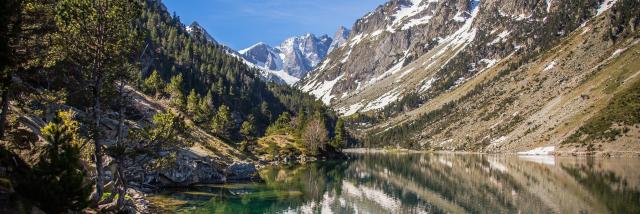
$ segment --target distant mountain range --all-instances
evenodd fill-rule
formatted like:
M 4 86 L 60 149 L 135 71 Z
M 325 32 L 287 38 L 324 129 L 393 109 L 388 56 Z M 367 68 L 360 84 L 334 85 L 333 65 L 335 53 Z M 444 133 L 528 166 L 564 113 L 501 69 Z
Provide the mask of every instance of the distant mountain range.
M 333 38 L 327 35 L 317 36 L 310 34 L 288 38 L 277 47 L 272 47 L 267 44 L 261 42 L 245 49 L 239 51 L 239 54 L 251 65 L 261 70 L 264 79 L 281 83 L 285 83 L 291 85 L 295 83 L 311 71 L 328 55 L 330 51 L 344 44 L 348 36 L 349 30 L 344 27 L 340 27 Z

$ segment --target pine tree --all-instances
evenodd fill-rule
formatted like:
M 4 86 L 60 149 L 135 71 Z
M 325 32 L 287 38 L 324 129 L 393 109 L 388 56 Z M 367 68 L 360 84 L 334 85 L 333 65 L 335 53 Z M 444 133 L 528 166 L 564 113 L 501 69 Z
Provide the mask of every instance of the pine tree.
M 194 120 L 198 123 L 204 123 L 208 121 L 210 121 L 211 117 L 212 108 L 209 108 L 209 107 L 204 99 L 200 100 L 196 111 L 194 116 Z
M 220 137 L 228 140 L 233 136 L 232 133 L 231 133 L 234 127 L 234 123 L 231 117 L 230 108 L 225 105 L 221 105 L 218 110 L 211 123 L 211 128 L 213 133 Z
M 91 95 L 93 100 L 92 119 L 93 138 L 95 150 L 96 176 L 96 201 L 100 200 L 103 194 L 102 169 L 101 122 L 103 92 L 105 80 L 112 79 L 116 71 L 122 67 L 122 59 L 127 58 L 136 42 L 136 20 L 140 16 L 141 8 L 137 1 L 123 0 L 58 0 L 56 8 L 56 23 L 60 37 L 59 47 L 66 53 L 67 57 L 84 71 L 90 80 Z
M 198 107 L 200 100 L 199 96 L 197 94 L 194 89 L 192 89 L 189 94 L 187 98 L 187 104 L 186 109 L 188 114 L 192 115 L 196 115 L 195 114 L 198 109 Z
M 295 121 L 296 130 L 298 134 L 299 137 L 303 131 L 305 126 L 307 122 L 307 116 L 305 110 L 302 108 L 301 107 L 298 111 Z
M 289 134 L 292 129 L 290 126 L 291 122 L 291 117 L 289 113 L 285 112 L 281 114 L 280 115 L 276 121 L 267 128 L 267 135 L 285 134 Z
M 180 109 L 185 109 L 186 103 L 186 101 L 183 90 L 183 78 L 182 74 L 178 74 L 178 75 L 172 77 L 167 85 L 165 89 L 165 92 L 170 95 L 172 100 L 171 100 L 174 106 L 178 107 Z
M 159 113 L 153 116 L 153 129 L 149 133 L 147 138 L 152 146 L 160 148 L 172 147 L 179 142 L 178 136 L 182 135 L 186 129 L 184 123 L 184 119 L 172 112 L 168 112 L 164 113 Z
M 197 123 L 204 123 L 210 121 L 211 119 L 214 108 L 213 100 L 211 91 L 209 91 L 206 96 L 202 98 L 199 102 L 198 107 L 195 114 L 194 119 Z
M 208 111 L 210 111 L 215 107 L 213 97 L 213 92 L 210 90 L 209 90 L 203 99 L 204 103 L 208 109 Z
M 79 146 L 72 143 L 76 134 L 70 127 L 65 126 L 59 118 L 55 118 L 54 122 L 50 123 L 41 130 L 43 137 L 48 143 L 38 162 L 33 169 L 33 177 L 30 183 L 26 188 L 29 196 L 39 202 L 39 207 L 45 211 L 51 213 L 62 213 L 70 211 L 79 212 L 88 206 L 89 195 L 91 191 L 91 186 L 85 184 L 84 180 L 85 176 L 82 165 L 80 161 L 80 150 Z
M 263 101 L 260 106 L 260 110 L 261 114 L 266 118 L 263 119 L 265 119 L 267 123 L 271 123 L 272 119 L 272 115 L 271 111 L 267 102 Z
M 249 115 L 246 120 L 242 123 L 240 133 L 246 140 L 252 140 L 253 138 L 257 133 L 256 127 L 255 124 L 256 123 L 255 119 L 253 115 Z
M 224 96 L 225 94 L 225 88 L 224 81 L 221 76 L 219 79 L 218 77 L 217 83 L 215 85 L 215 89 L 216 93 L 220 96 Z
M 342 149 L 346 144 L 347 140 L 347 133 L 345 128 L 344 121 L 341 117 L 336 123 L 335 132 L 335 136 L 331 146 L 338 150 Z
M 151 74 L 144 82 L 145 90 L 150 94 L 156 97 L 160 96 L 164 90 L 165 86 L 164 87 L 165 84 L 160 75 L 155 69 Z
M 290 126 L 291 121 L 291 117 L 289 113 L 287 112 L 282 112 L 284 113 L 280 114 L 274 125 L 279 128 L 286 128 Z

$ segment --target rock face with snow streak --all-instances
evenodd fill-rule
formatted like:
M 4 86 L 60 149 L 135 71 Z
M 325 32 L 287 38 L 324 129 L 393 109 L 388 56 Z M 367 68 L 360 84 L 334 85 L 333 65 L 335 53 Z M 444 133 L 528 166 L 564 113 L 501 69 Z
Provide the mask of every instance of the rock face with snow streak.
M 283 61 L 280 57 L 280 51 L 264 43 L 258 43 L 246 49 L 240 51 L 240 54 L 248 61 L 258 66 L 271 70 L 281 70 L 283 66 Z
M 324 59 L 332 42 L 332 39 L 326 35 L 317 37 L 312 34 L 307 34 L 303 36 L 290 38 L 286 40 L 277 48 L 282 54 L 284 70 L 289 74 L 296 77 L 301 78 L 314 68 L 320 61 Z
M 588 1 L 581 5 L 559 1 L 519 0 L 391 0 L 360 19 L 354 24 L 348 40 L 344 45 L 332 51 L 313 73 L 298 83 L 298 87 L 315 95 L 345 114 L 380 110 L 412 93 L 428 93 L 437 94 L 454 88 L 518 50 L 528 51 L 532 48 L 544 47 L 546 42 L 560 39 L 591 17 L 598 6 L 598 2 Z M 562 20 L 570 16 L 572 20 Z
M 350 31 L 350 30 L 343 26 L 340 26 L 339 28 L 334 35 L 333 40 L 328 51 L 329 52 L 330 52 L 335 49 L 340 47 L 346 43 L 349 37 Z
M 575 148 L 589 150 L 580 144 L 592 137 L 591 142 L 610 142 L 602 150 L 615 151 L 620 148 L 636 151 L 640 136 L 622 135 L 615 139 L 600 139 L 597 132 L 588 128 L 612 118 L 606 110 L 616 105 L 611 99 L 626 93 L 640 82 L 640 72 L 634 66 L 640 52 L 640 8 L 637 0 L 585 0 L 567 1 L 543 0 L 391 0 L 357 21 L 354 25 L 346 43 L 331 52 L 325 60 L 296 86 L 312 94 L 345 116 L 360 113 L 349 118 L 351 127 L 367 147 L 399 146 L 420 149 L 481 151 L 490 152 L 521 152 L 540 147 L 559 152 Z M 638 130 L 637 124 L 624 124 L 622 129 L 613 124 L 605 133 L 619 129 Z M 610 84 L 616 76 L 624 77 L 620 84 Z M 617 116 L 624 117 L 631 113 L 625 112 Z M 607 121 L 617 125 L 621 121 Z
M 264 71 L 262 75 L 270 75 L 279 78 L 288 84 L 292 84 L 296 82 L 314 68 L 320 62 L 325 58 L 333 41 L 333 39 L 326 35 L 318 37 L 312 34 L 306 34 L 305 36 L 293 37 L 287 39 L 281 44 L 275 48 L 263 43 L 259 43 L 243 50 L 239 51 L 243 58 L 257 67 Z

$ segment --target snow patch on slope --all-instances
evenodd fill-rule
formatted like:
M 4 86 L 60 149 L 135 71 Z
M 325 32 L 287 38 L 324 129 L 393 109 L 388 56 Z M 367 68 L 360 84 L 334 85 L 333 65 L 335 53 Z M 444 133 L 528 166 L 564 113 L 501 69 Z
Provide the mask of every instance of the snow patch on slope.
M 381 109 L 385 107 L 393 102 L 397 101 L 400 97 L 400 92 L 392 91 L 390 91 L 381 96 L 377 99 L 367 104 L 367 106 L 361 111 L 368 111 Z
M 617 1 L 618 0 L 605 0 L 599 7 L 597 10 L 597 12 L 596 16 L 600 15 L 611 8 Z
M 277 71 L 265 69 L 260 70 L 263 72 L 266 72 L 274 75 L 283 80 L 286 84 L 291 85 L 292 85 L 299 81 L 300 79 L 296 77 L 290 75 L 286 72 L 282 70 L 277 70 Z
M 302 89 L 303 91 L 308 92 L 315 96 L 317 98 L 321 100 L 324 104 L 329 105 L 331 100 L 331 99 L 335 96 L 331 95 L 331 92 L 336 83 L 344 77 L 344 74 L 343 74 L 333 79 L 335 80 L 327 81 L 323 81 L 322 83 L 318 84 L 317 83 L 305 85 Z
M 423 83 L 419 90 L 420 93 L 424 92 L 430 89 L 437 79 L 437 78 L 433 77 L 435 78 L 431 78 L 425 81 L 423 81 Z
M 554 69 L 557 63 L 554 61 L 553 61 L 547 65 L 544 69 L 543 71 L 548 71 L 553 69 L 553 67 Z
M 545 147 L 539 147 L 528 151 L 522 152 L 518 152 L 519 155 L 552 155 L 555 151 L 555 147 L 553 146 L 549 146 Z
M 374 78 L 373 78 L 367 82 L 366 86 L 369 86 L 394 74 L 401 70 L 403 67 L 406 57 L 402 57 L 404 58 L 401 58 L 399 62 L 398 62 L 388 70 L 383 73 L 380 75 Z
M 338 113 L 344 116 L 349 116 L 354 114 L 358 112 L 364 105 L 361 103 L 357 103 L 350 106 L 346 106 L 338 109 Z
M 260 66 L 248 61 L 243 57 L 235 53 L 228 51 L 227 50 L 227 54 L 229 54 L 235 57 L 240 60 L 242 60 L 244 64 L 252 68 L 259 70 L 261 76 L 267 78 L 265 77 L 269 77 L 269 75 L 273 75 L 283 81 L 288 85 L 292 85 L 299 81 L 300 79 L 296 77 L 290 75 L 284 71 L 283 70 L 279 70 L 277 71 L 268 69 L 264 67 L 264 65 Z
M 410 20 L 407 24 L 403 25 L 401 29 L 403 30 L 407 30 L 415 26 L 417 26 L 429 23 L 429 22 L 433 16 L 426 16 L 424 17 Z
M 490 46 L 500 42 L 504 41 L 505 38 L 509 36 L 508 35 L 512 32 L 510 31 L 506 30 L 497 35 L 496 39 L 495 39 L 491 42 L 486 45 L 489 46 Z
M 406 30 L 418 25 L 427 24 L 433 16 L 426 16 L 414 19 L 407 21 L 406 20 L 415 16 L 428 9 L 431 4 L 439 1 L 437 0 L 429 0 L 424 3 L 423 0 L 410 0 L 410 5 L 402 5 L 395 14 L 390 17 L 393 17 L 393 22 L 388 26 L 387 26 L 386 30 L 393 33 L 396 32 L 396 29 Z

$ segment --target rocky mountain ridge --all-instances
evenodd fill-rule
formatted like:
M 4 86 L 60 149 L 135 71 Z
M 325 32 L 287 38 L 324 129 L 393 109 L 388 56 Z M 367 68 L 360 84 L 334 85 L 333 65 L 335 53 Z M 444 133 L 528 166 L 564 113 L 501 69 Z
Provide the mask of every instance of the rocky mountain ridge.
M 307 34 L 289 38 L 284 41 L 277 47 L 272 47 L 269 45 L 261 42 L 242 50 L 238 51 L 242 58 L 246 60 L 247 64 L 261 70 L 264 78 L 268 80 L 292 85 L 311 71 L 323 60 L 332 49 L 340 46 L 346 40 L 345 36 L 348 35 L 349 30 L 341 26 L 335 34 L 335 40 L 327 35 L 323 35 L 318 37 L 312 34 Z
M 300 88 L 312 94 L 346 116 L 354 115 L 358 132 L 367 137 L 365 145 L 396 145 L 404 147 L 477 150 L 481 149 L 502 150 L 520 149 L 539 142 L 556 144 L 564 141 L 583 124 L 575 124 L 573 129 L 554 139 L 534 137 L 525 130 L 516 136 L 511 136 L 512 127 L 535 115 L 535 111 L 545 110 L 541 106 L 560 94 L 551 95 L 548 90 L 565 86 L 567 79 L 583 83 L 591 78 L 575 72 L 587 69 L 578 67 L 565 68 L 559 73 L 543 74 L 536 80 L 532 80 L 522 74 L 506 75 L 512 72 L 539 72 L 532 63 L 545 63 L 540 71 L 551 71 L 558 68 L 561 61 L 539 61 L 546 53 L 551 54 L 562 48 L 574 55 L 562 56 L 568 61 L 594 61 L 595 65 L 609 61 L 595 56 L 614 53 L 635 47 L 636 43 L 624 39 L 636 36 L 638 22 L 637 1 L 623 0 L 564 2 L 551 1 L 463 0 L 391 0 L 357 21 L 345 45 L 332 51 L 317 69 L 296 85 Z M 507 88 L 516 83 L 513 79 L 502 81 L 506 77 L 536 81 L 556 79 L 529 93 L 538 98 L 529 100 L 516 90 L 504 92 L 500 87 Z M 501 111 L 515 100 L 528 103 L 536 99 L 536 106 L 515 107 L 510 117 Z M 559 46 L 565 40 L 580 41 L 591 46 L 571 47 Z M 511 126 L 496 130 L 504 121 L 512 121 Z M 473 126 L 480 120 L 494 124 Z M 505 103 L 493 103 L 499 94 Z M 575 55 L 588 49 L 590 55 Z M 493 86 L 497 91 L 493 94 L 486 94 Z M 536 136 L 552 135 L 544 130 Z M 458 129 L 467 130 L 464 134 L 456 134 Z M 465 119 L 460 112 L 473 115 Z M 625 75 L 634 76 L 632 68 Z M 574 115 L 573 110 L 566 110 L 568 115 Z M 524 140 L 526 135 L 537 139 Z M 474 109 L 492 103 L 489 107 Z M 457 112 L 455 117 L 447 111 Z M 434 129 L 434 123 L 441 124 Z
M 346 43 L 350 33 L 350 30 L 343 26 L 340 26 L 339 28 L 334 35 L 333 40 L 328 51 L 328 53 L 329 53 L 335 49 L 340 47 L 344 45 Z
M 185 27 L 185 30 L 189 33 L 195 35 L 199 35 L 204 36 L 204 37 L 208 42 L 216 44 L 219 44 L 203 27 L 196 22 L 194 22 L 190 25 Z

